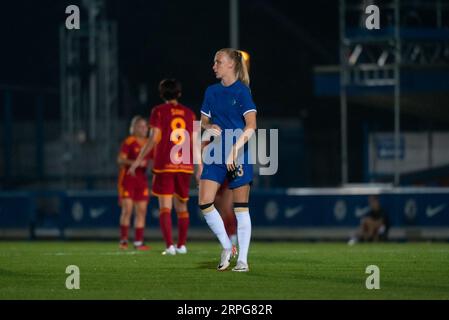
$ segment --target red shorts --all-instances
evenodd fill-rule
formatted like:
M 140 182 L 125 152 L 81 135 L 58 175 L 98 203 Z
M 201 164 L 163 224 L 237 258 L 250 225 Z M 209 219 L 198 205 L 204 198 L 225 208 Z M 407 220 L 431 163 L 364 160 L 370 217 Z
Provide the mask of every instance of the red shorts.
M 182 201 L 187 201 L 189 198 L 189 191 L 192 174 L 189 173 L 177 172 L 174 173 L 170 172 L 155 173 L 153 177 L 152 189 L 152 193 L 157 196 L 175 196 Z
M 123 179 L 119 187 L 119 199 L 130 199 L 134 201 L 149 201 L 149 191 L 147 177 L 145 176 L 133 176 L 126 174 Z

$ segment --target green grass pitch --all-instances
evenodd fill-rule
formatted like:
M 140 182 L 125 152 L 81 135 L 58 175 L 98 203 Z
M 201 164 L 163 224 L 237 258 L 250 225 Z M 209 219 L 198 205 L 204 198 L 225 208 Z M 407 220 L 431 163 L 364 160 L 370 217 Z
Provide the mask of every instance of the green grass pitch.
M 449 299 L 449 243 L 413 243 L 361 244 L 350 247 L 343 243 L 252 242 L 250 254 L 250 273 L 238 273 L 229 271 L 219 272 L 215 270 L 220 254 L 220 246 L 214 242 L 189 242 L 187 255 L 167 256 L 160 255 L 165 245 L 161 243 L 150 243 L 153 249 L 146 252 L 138 252 L 132 249 L 119 252 L 116 242 L 10 242 L 0 241 L 0 299 L 161 299 L 165 300 L 204 299 L 222 300 L 253 299 L 295 300 L 300 299 Z M 65 285 L 68 276 L 65 272 L 67 265 L 77 265 L 80 270 L 80 290 L 68 290 Z M 365 268 L 370 265 L 377 265 L 380 270 L 380 289 L 367 290 L 365 283 L 368 276 Z

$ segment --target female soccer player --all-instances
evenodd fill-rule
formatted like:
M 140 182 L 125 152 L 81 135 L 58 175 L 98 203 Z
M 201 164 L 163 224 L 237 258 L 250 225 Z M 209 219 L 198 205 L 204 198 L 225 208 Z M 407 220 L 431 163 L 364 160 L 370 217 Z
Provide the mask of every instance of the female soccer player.
M 211 147 L 216 158 L 215 152 L 221 153 L 220 163 L 211 163 L 203 157 L 203 169 L 199 189 L 199 205 L 207 223 L 219 240 L 223 248 L 220 262 L 217 269 L 223 271 L 229 267 L 232 253 L 232 244 L 226 232 L 222 218 L 213 205 L 217 191 L 227 176 L 229 180 L 229 188 L 233 191 L 234 212 L 236 216 L 238 227 L 237 233 L 239 248 L 239 252 L 236 266 L 231 270 L 241 272 L 249 271 L 247 259 L 251 234 L 251 221 L 248 206 L 249 196 L 253 173 L 252 167 L 248 160 L 248 149 L 246 143 L 253 134 L 256 128 L 256 107 L 252 99 L 249 87 L 249 75 L 242 53 L 234 49 L 226 48 L 218 51 L 215 55 L 213 69 L 217 78 L 220 82 L 207 88 L 201 110 L 201 126 L 213 136 L 214 140 L 207 148 Z M 227 129 L 235 130 L 240 129 L 241 134 L 229 141 Z M 231 145 L 230 152 L 226 154 L 227 144 Z
M 154 149 L 154 159 L 152 193 L 159 198 L 159 219 L 161 229 L 166 245 L 163 255 L 187 254 L 186 244 L 189 221 L 189 214 L 187 205 L 189 197 L 189 190 L 191 178 L 194 171 L 193 158 L 193 140 L 197 138 L 193 130 L 195 115 L 191 109 L 178 102 L 182 92 L 181 83 L 174 79 L 163 79 L 159 86 L 160 97 L 164 100 L 164 103 L 153 108 L 151 113 L 150 124 L 152 132 L 150 138 L 129 170 L 132 175 L 139 164 L 150 151 Z M 174 204 L 178 219 L 178 242 L 175 248 L 172 236 L 172 226 L 171 213 Z M 189 150 L 188 154 L 172 153 L 175 146 L 184 146 Z
M 130 131 L 130 136 L 125 139 L 121 146 L 120 152 L 117 161 L 120 167 L 119 182 L 118 181 L 119 201 L 121 206 L 120 229 L 120 249 L 128 249 L 128 232 L 132 214 L 134 207 L 136 212 L 135 221 L 135 237 L 134 245 L 137 250 L 150 250 L 149 246 L 145 245 L 143 241 L 144 235 L 145 222 L 149 197 L 147 170 L 148 162 L 152 156 L 149 154 L 136 170 L 136 174 L 133 176 L 126 174 L 130 166 L 138 156 L 141 149 L 147 142 L 148 126 L 147 122 L 142 116 L 136 116 L 131 120 Z

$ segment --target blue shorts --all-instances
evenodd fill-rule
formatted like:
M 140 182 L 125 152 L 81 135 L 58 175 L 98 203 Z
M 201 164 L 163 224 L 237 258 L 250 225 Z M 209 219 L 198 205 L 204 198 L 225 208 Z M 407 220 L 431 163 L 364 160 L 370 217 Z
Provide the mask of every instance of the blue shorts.
M 204 164 L 203 169 L 201 176 L 201 180 L 211 180 L 216 182 L 221 185 L 227 177 L 227 169 L 225 164 Z M 238 167 L 237 177 L 233 180 L 229 180 L 229 189 L 234 189 L 242 186 L 251 183 L 253 178 L 253 166 L 250 164 L 239 164 Z

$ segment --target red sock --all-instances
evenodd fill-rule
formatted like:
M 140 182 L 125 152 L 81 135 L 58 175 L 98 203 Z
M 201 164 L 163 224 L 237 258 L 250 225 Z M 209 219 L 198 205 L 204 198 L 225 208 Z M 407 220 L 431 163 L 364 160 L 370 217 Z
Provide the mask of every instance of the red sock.
M 138 242 L 143 242 L 144 234 L 144 228 L 135 228 L 135 241 Z
M 129 240 L 128 239 L 128 234 L 129 226 L 120 225 L 120 240 L 125 241 Z
M 177 246 L 180 247 L 186 244 L 188 227 L 189 227 L 189 213 L 186 211 L 182 212 L 178 212 L 178 242 Z
M 172 227 L 171 214 L 171 210 L 167 208 L 161 208 L 160 211 L 159 217 L 160 227 L 167 247 L 171 246 L 173 244 L 172 237 Z

